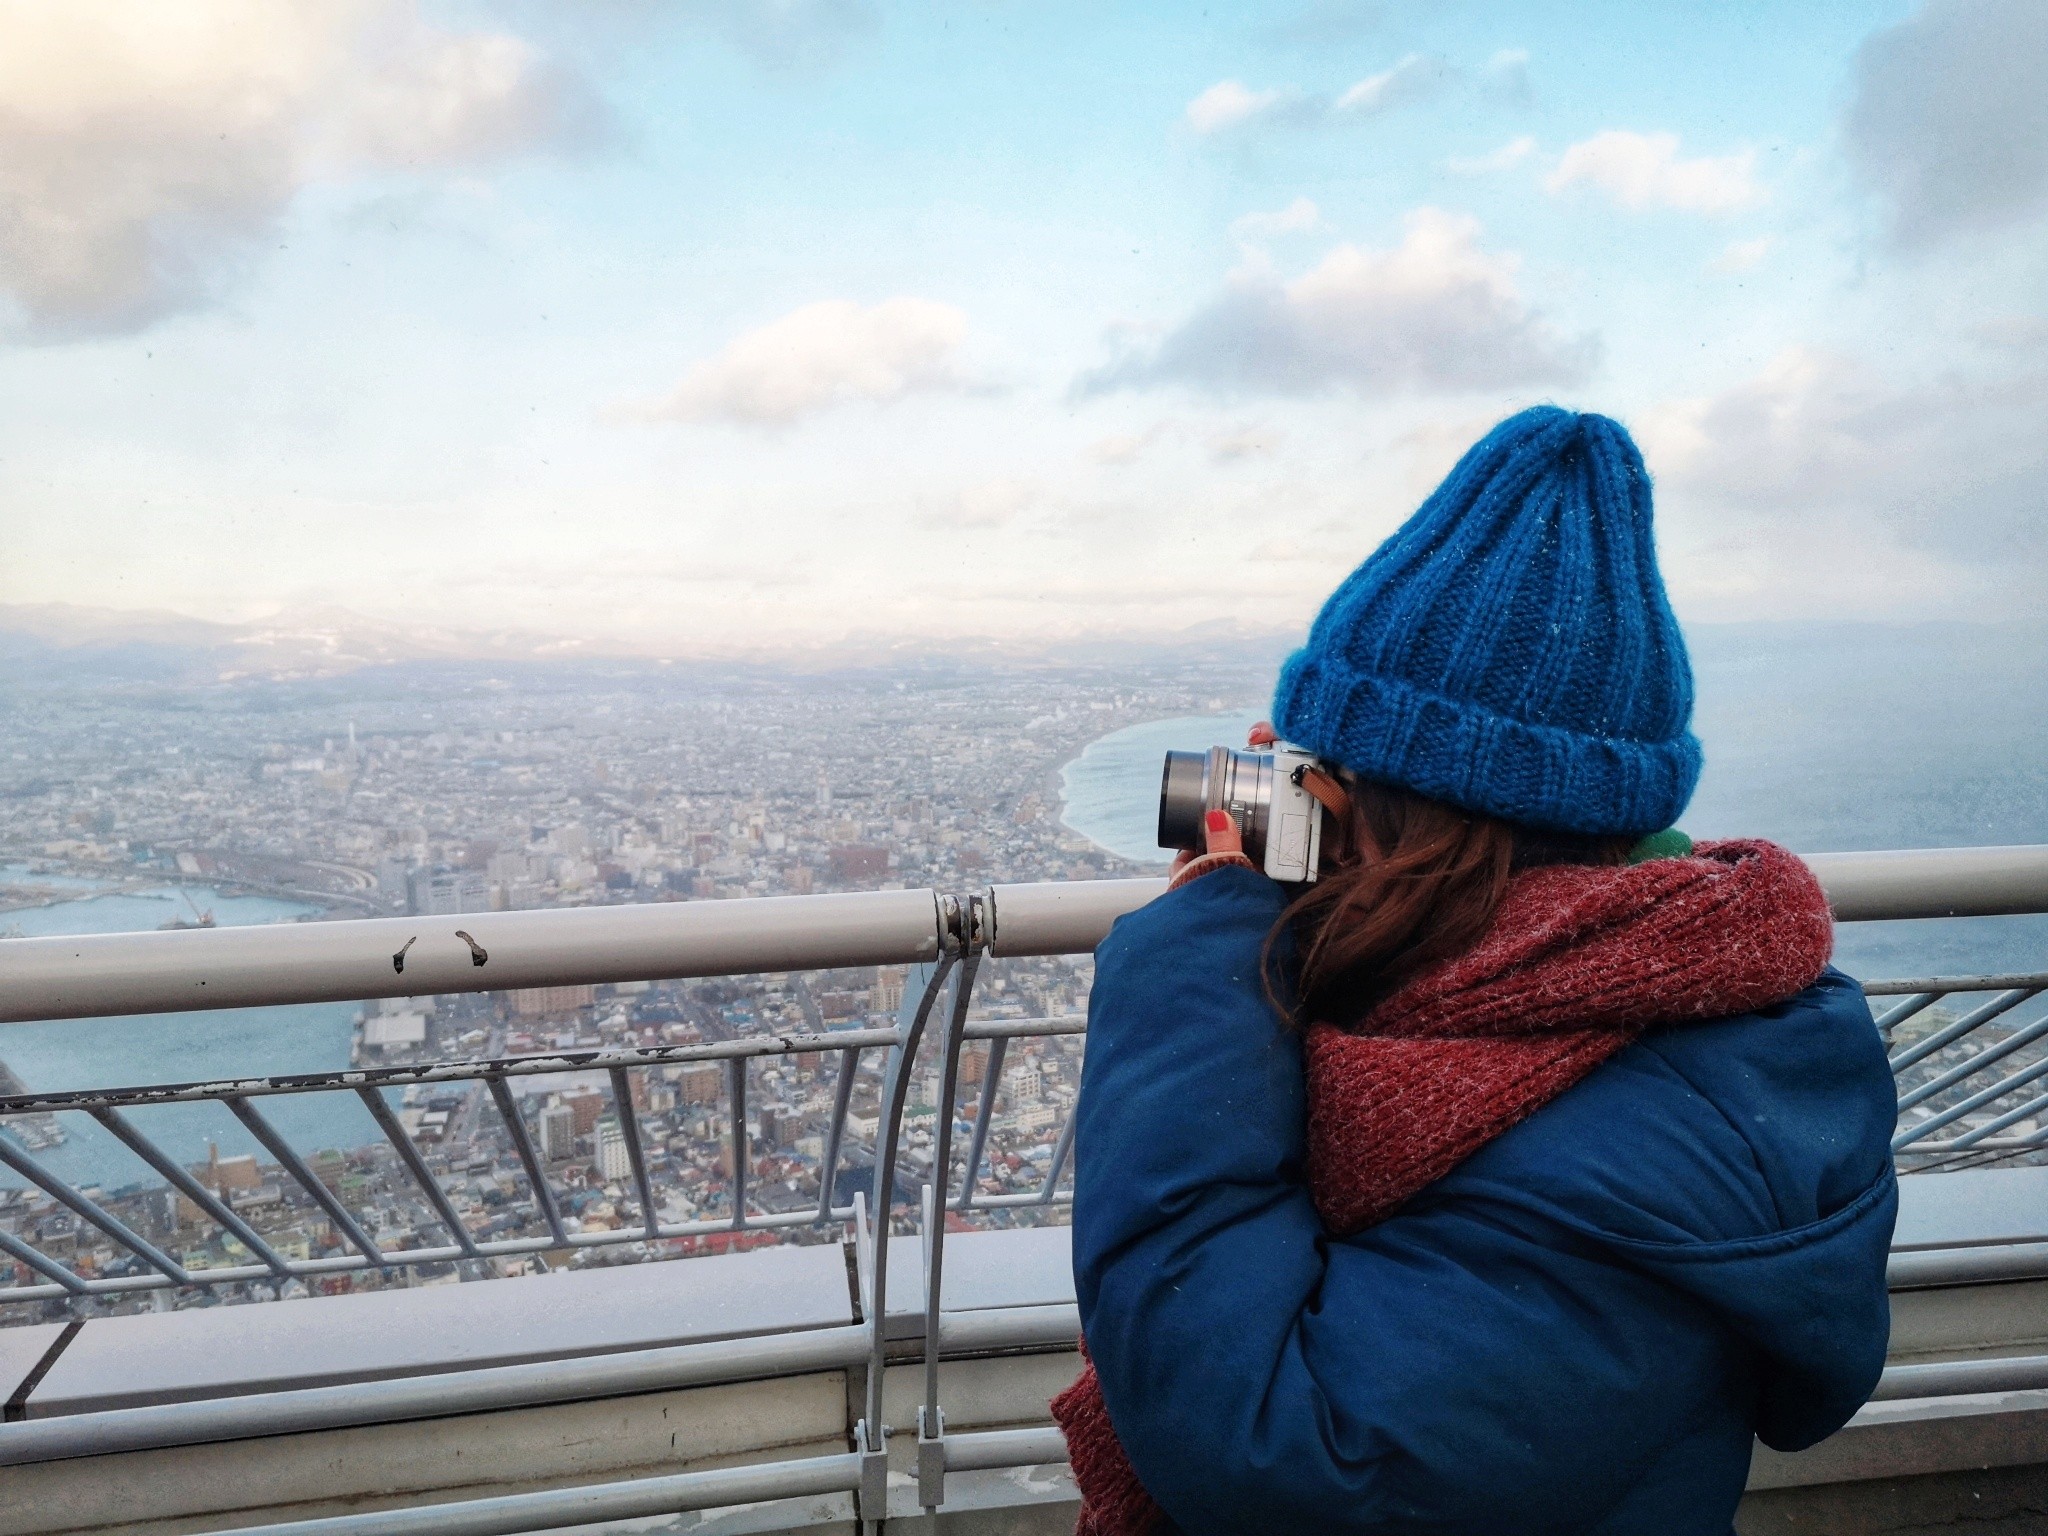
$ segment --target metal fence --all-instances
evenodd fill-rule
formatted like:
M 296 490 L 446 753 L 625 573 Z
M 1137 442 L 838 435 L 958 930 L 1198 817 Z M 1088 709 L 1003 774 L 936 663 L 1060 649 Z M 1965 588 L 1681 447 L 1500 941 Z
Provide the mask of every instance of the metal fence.
M 19 1138 L 0 1134 L 0 1160 L 127 1254 L 121 1273 L 84 1275 L 4 1229 L 0 1249 L 41 1278 L 0 1293 L 15 1303 L 244 1282 L 267 1282 L 747 1233 L 854 1230 L 865 1324 L 834 1347 L 865 1366 L 864 1407 L 850 1455 L 789 1464 L 802 1487 L 743 1469 L 502 1501 L 297 1524 L 300 1533 L 523 1530 L 837 1488 L 856 1492 L 865 1518 L 884 1507 L 887 1453 L 879 1438 L 892 1228 L 906 1171 L 922 1191 L 924 1398 L 919 1417 L 918 1482 L 928 1508 L 942 1501 L 947 1471 L 1062 1459 L 1046 1430 L 946 1436 L 939 1397 L 946 1213 L 992 1215 L 1061 1205 L 1070 1199 L 1071 1112 L 1035 1189 L 984 1191 L 993 1101 L 1015 1041 L 1083 1034 L 1082 1017 L 973 1018 L 977 978 L 993 959 L 1089 952 L 1116 916 L 1157 895 L 1161 881 L 996 887 L 964 896 L 925 891 L 324 923 L 272 928 L 10 940 L 0 945 L 0 1022 L 888 964 L 912 965 L 918 982 L 893 1025 L 668 1047 L 567 1053 L 181 1085 L 0 1098 L 0 1126 L 30 1115 L 86 1113 L 246 1251 L 248 1262 L 193 1270 L 44 1164 Z M 2048 988 L 2047 974 L 1869 982 L 1900 1089 L 1899 1159 L 1906 1170 L 1970 1166 L 2048 1149 L 2048 1014 L 2013 1019 Z M 1842 921 L 2048 912 L 2048 847 L 1812 857 Z M 339 1251 L 297 1259 L 278 1252 L 247 1217 L 138 1129 L 131 1115 L 145 1106 L 198 1102 L 224 1105 L 329 1224 Z M 432 1247 L 386 1248 L 280 1131 L 265 1106 L 284 1096 L 324 1093 L 354 1097 L 436 1216 L 446 1240 Z M 483 1086 L 528 1184 L 530 1229 L 485 1240 L 466 1228 L 423 1149 L 389 1106 L 389 1090 L 442 1083 Z M 522 1078 L 561 1073 L 603 1074 L 627 1154 L 636 1221 L 605 1231 L 571 1231 L 514 1088 Z M 635 1106 L 635 1077 L 708 1062 L 723 1065 L 730 1208 L 715 1217 L 665 1222 Z M 833 1097 L 814 1193 L 793 1209 L 749 1188 L 748 1064 L 802 1059 L 832 1073 Z M 912 1078 L 927 1051 L 937 1058 L 932 1146 L 921 1170 L 904 1153 Z M 845 1165 L 856 1092 L 865 1079 L 875 1094 L 871 1157 L 860 1180 Z M 35 1457 L 18 1433 L 0 1460 Z M 963 1060 L 979 1045 L 978 1082 L 964 1081 Z

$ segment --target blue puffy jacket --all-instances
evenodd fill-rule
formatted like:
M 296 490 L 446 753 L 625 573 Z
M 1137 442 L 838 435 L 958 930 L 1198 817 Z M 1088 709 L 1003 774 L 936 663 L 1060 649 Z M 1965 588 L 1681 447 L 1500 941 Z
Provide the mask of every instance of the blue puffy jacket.
M 1120 920 L 1099 949 L 1078 1125 L 1074 1260 L 1083 1326 L 1117 1434 L 1144 1485 L 1184 1533 L 1572 1533 L 1728 1536 L 1757 1435 L 1778 1449 L 1803 1448 L 1843 1425 L 1877 1382 L 1889 1332 L 1884 1270 L 1898 1200 L 1889 1151 L 1896 1102 L 1881 1043 L 1857 985 L 1833 970 L 1795 998 L 1748 1016 L 1654 1031 L 1365 1232 L 1336 1240 L 1322 1231 L 1303 1175 L 1305 1092 L 1300 1045 L 1265 999 L 1259 949 L 1286 900 L 1279 886 L 1245 869 L 1222 869 Z

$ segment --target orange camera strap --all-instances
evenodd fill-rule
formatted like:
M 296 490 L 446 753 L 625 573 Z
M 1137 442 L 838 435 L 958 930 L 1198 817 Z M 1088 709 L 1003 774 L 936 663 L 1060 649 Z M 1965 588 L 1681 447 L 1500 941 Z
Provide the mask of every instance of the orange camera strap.
M 1316 767 L 1305 767 L 1301 772 L 1298 781 L 1301 787 L 1313 796 L 1340 827 L 1348 822 L 1351 807 L 1348 794 L 1334 778 Z

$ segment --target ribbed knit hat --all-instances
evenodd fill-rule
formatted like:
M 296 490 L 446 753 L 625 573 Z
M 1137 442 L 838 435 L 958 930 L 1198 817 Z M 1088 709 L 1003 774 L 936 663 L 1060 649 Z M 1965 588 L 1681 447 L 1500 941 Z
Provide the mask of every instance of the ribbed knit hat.
M 1650 479 L 1627 430 L 1610 418 L 1543 406 L 1504 420 L 1468 452 L 1418 511 L 1350 575 L 1321 609 L 1306 643 L 1282 668 L 1272 716 L 1280 736 L 1362 776 L 1529 827 L 1586 834 L 1638 835 L 1668 827 L 1688 803 L 1701 769 L 1701 747 L 1688 729 L 1694 696 L 1689 659 L 1654 558 Z

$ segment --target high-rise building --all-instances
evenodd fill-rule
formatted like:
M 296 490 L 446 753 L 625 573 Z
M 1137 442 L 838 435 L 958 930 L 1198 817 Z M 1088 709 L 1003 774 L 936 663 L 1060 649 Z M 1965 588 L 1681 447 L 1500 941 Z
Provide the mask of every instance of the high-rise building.
M 598 1173 L 607 1181 L 629 1177 L 631 1173 L 631 1162 L 623 1128 L 615 1116 L 605 1115 L 595 1122 Z
M 723 1099 L 726 1070 L 719 1065 L 708 1063 L 697 1063 L 681 1067 L 675 1074 L 674 1081 L 677 1094 L 681 1103 L 689 1106 L 717 1104 Z
M 548 1162 L 560 1162 L 574 1155 L 576 1139 L 574 1113 L 569 1107 L 557 1105 L 544 1110 L 539 1117 L 539 1140 L 541 1157 Z
M 1013 1109 L 1039 1103 L 1043 1093 L 1043 1079 L 1041 1071 L 1035 1063 L 1026 1061 L 1007 1068 L 1003 1075 L 1002 1086 L 1004 1097 Z
M 606 1110 L 609 1101 L 605 1095 L 588 1089 L 563 1096 L 560 1104 L 571 1111 L 575 1133 L 579 1136 L 590 1133 Z
M 872 990 L 870 1008 L 875 1013 L 893 1015 L 899 1011 L 903 1000 L 905 985 L 905 969 L 900 966 L 883 966 L 878 968 L 875 982 Z
M 490 881 L 482 871 L 433 868 L 411 871 L 409 886 L 411 910 L 417 915 L 437 916 L 490 911 L 491 907 Z

